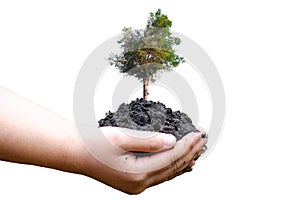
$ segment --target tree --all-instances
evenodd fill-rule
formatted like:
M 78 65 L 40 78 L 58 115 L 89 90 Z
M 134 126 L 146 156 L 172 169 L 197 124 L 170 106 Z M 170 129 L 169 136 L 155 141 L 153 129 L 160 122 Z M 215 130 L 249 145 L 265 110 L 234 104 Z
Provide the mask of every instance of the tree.
M 163 71 L 170 71 L 174 67 L 178 66 L 182 62 L 184 62 L 184 58 L 177 55 L 173 49 L 173 45 L 179 45 L 181 41 L 180 38 L 173 37 L 170 29 L 172 25 L 172 21 L 168 19 L 167 15 L 162 14 L 159 8 L 156 13 L 150 13 L 150 17 L 148 19 L 146 28 L 142 30 L 134 30 L 131 28 L 123 28 L 121 38 L 118 42 L 121 46 L 121 53 L 117 54 L 111 54 L 109 58 L 110 64 L 115 66 L 120 72 L 137 78 L 143 82 L 143 98 L 148 101 L 148 94 L 149 96 L 148 88 L 149 82 L 155 82 L 156 78 L 158 78 L 158 74 Z

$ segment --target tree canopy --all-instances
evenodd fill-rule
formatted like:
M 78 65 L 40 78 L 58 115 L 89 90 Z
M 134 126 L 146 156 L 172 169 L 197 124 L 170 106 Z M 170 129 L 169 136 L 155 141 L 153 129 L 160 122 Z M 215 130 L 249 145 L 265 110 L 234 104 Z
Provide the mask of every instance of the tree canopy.
M 174 45 L 179 45 L 181 41 L 180 38 L 173 37 L 170 29 L 172 25 L 172 22 L 167 15 L 162 14 L 160 8 L 154 13 L 151 12 L 147 22 L 146 28 L 141 30 L 134 30 L 131 28 L 123 28 L 122 32 L 122 36 L 118 42 L 121 46 L 121 53 L 117 54 L 111 54 L 109 58 L 110 64 L 116 67 L 120 72 L 137 78 L 144 83 L 144 99 L 148 92 L 147 90 L 145 94 L 145 90 L 148 85 L 149 81 L 154 82 L 156 79 L 159 72 L 172 70 L 172 68 L 177 66 L 182 62 L 184 62 L 184 58 L 176 54 L 173 48 Z

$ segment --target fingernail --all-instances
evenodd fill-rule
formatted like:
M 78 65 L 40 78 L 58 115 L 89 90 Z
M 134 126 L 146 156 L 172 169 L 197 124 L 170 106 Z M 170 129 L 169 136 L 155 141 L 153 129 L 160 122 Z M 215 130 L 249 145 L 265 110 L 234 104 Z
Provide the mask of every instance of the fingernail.
M 207 146 L 205 144 L 202 148 L 202 151 L 206 151 L 207 150 Z
M 193 167 L 195 164 L 195 160 L 192 160 L 188 166 L 189 167 Z
M 193 170 L 192 167 L 188 167 L 184 169 L 183 168 L 183 172 L 191 172 Z
M 201 137 L 203 139 L 207 139 L 208 138 L 208 134 L 206 132 L 202 132 Z
M 167 146 L 174 146 L 176 142 L 176 140 L 175 136 L 168 134 L 167 133 L 164 137 L 164 144 Z
M 201 155 L 202 154 L 198 155 L 195 159 L 194 157 L 194 161 L 197 161 Z

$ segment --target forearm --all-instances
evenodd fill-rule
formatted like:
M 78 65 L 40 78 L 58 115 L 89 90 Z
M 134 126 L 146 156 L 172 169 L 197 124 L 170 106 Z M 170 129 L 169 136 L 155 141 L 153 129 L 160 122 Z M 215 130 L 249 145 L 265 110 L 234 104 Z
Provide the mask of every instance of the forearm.
M 0 87 L 0 160 L 40 166 L 56 169 L 64 171 L 86 175 L 113 187 L 122 190 L 133 187 L 129 176 L 125 177 L 123 172 L 115 170 L 104 165 L 95 159 L 89 154 L 81 143 L 76 133 L 75 126 L 71 123 L 53 113 L 34 104 L 9 92 Z
M 74 163 L 70 160 L 69 156 L 72 149 L 72 143 L 76 140 L 76 133 L 73 124 L 53 113 L 43 108 L 13 94 L 0 87 L 0 160 L 29 164 L 52 168 L 72 172 L 76 172 L 76 166 L 72 166 Z

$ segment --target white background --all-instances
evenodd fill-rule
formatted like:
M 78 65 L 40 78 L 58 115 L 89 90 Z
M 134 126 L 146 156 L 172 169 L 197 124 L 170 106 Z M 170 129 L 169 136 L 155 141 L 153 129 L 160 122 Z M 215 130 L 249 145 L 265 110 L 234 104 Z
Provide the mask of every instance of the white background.
M 29 199 L 33 200 L 48 199 L 152 199 L 173 198 L 184 199 L 188 198 L 207 199 L 299 199 L 300 172 L 299 155 L 300 149 L 299 145 L 300 137 L 299 127 L 300 113 L 299 76 L 300 58 L 300 6 L 297 1 L 286 0 L 218 1 L 155 1 L 50 1 L 46 3 L 39 1 L 12 1 L 0 2 L 0 84 L 8 89 L 72 120 L 72 98 L 74 83 L 78 72 L 86 57 L 102 42 L 119 33 L 122 27 L 129 26 L 136 28 L 143 28 L 149 12 L 154 11 L 160 7 L 173 21 L 173 30 L 188 36 L 204 48 L 216 65 L 224 83 L 227 102 L 226 120 L 222 135 L 214 151 L 205 159 L 197 163 L 193 172 L 150 189 L 138 196 L 129 196 L 86 177 L 37 167 L 0 162 L 0 199 Z

